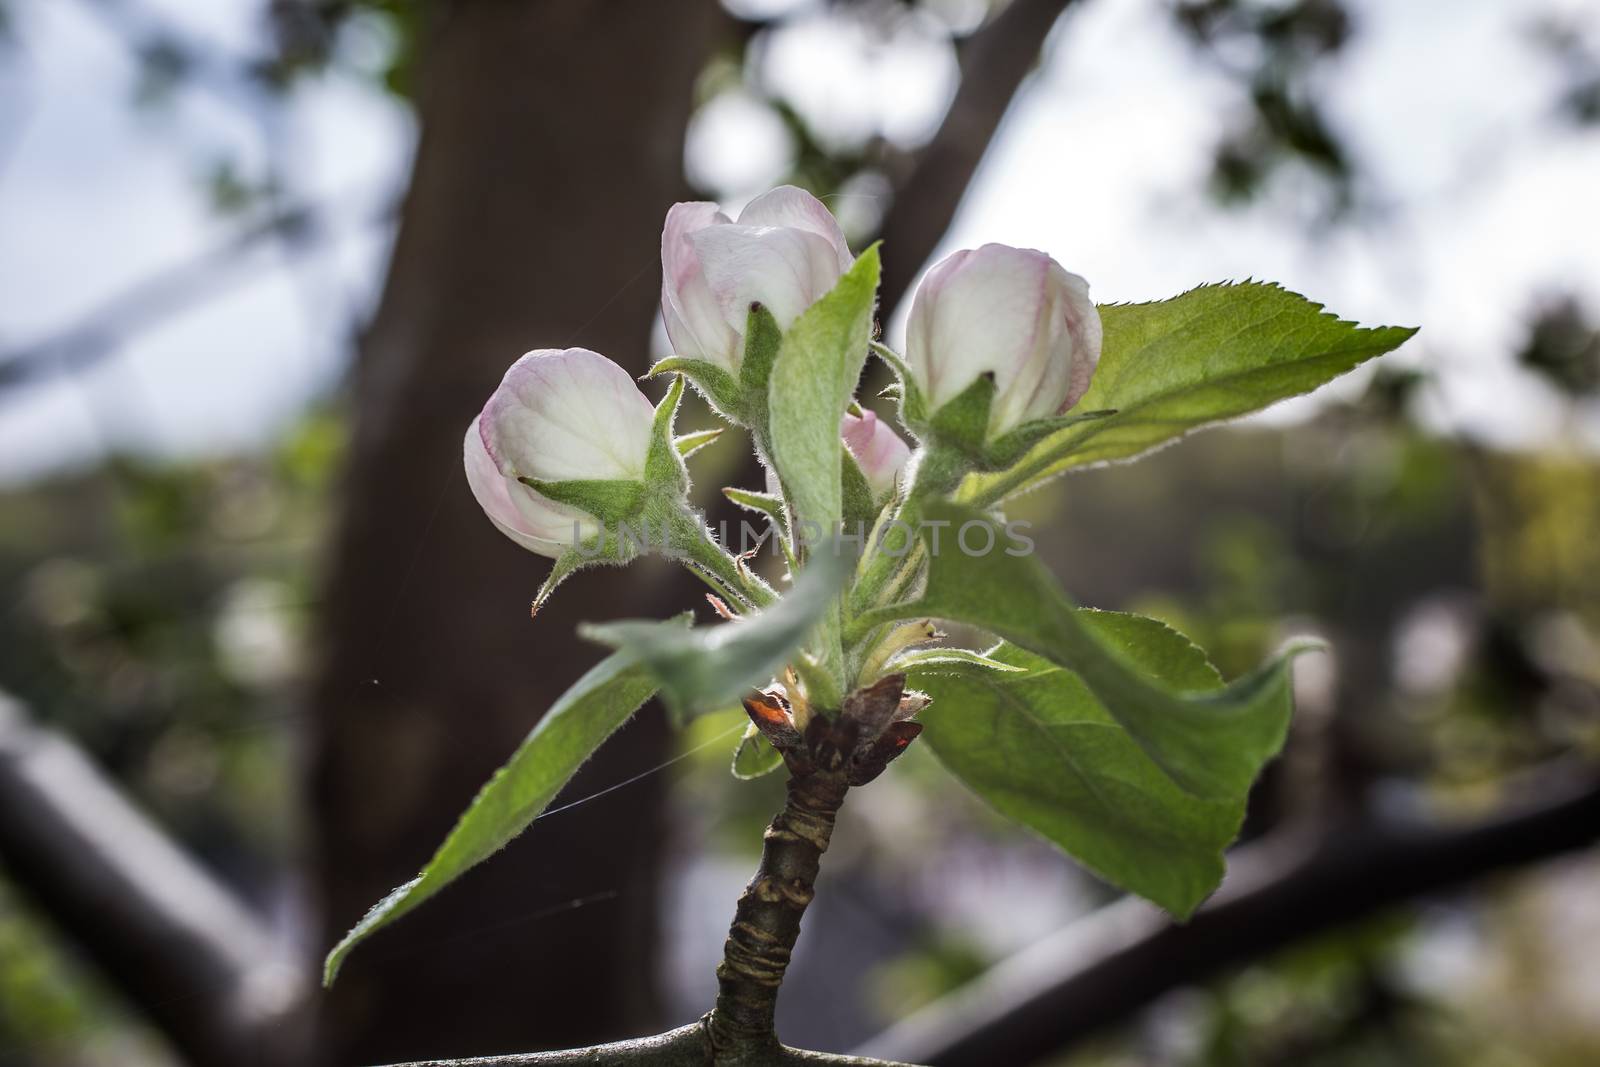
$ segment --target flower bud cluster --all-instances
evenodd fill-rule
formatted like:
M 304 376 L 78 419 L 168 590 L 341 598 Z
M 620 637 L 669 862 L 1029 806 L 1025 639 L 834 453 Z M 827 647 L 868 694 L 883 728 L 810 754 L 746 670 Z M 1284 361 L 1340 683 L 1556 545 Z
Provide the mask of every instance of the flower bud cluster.
M 1040 433 L 1084 396 L 1099 357 L 1102 327 L 1085 282 L 1042 252 L 993 244 L 954 253 L 930 270 L 912 300 L 904 360 L 886 353 L 901 374 L 901 422 L 919 444 L 937 448 L 942 427 L 960 424 L 964 455 L 979 465 L 991 443 Z M 664 422 L 628 374 L 598 352 L 573 348 L 532 351 L 514 363 L 465 434 L 464 457 L 468 485 L 494 526 L 522 547 L 555 558 L 602 532 L 603 519 L 579 492 L 553 499 L 554 486 L 632 486 L 681 498 L 684 489 L 649 463 Z M 820 201 L 797 188 L 782 187 L 757 197 L 734 220 L 710 203 L 677 203 L 667 214 L 662 236 L 662 316 L 679 365 L 712 368 L 737 383 L 746 358 L 753 307 L 763 309 L 779 332 L 787 329 L 849 270 L 854 260 L 837 221 Z M 915 460 L 912 445 L 871 410 L 842 416 L 841 438 L 878 506 L 906 490 L 905 473 Z

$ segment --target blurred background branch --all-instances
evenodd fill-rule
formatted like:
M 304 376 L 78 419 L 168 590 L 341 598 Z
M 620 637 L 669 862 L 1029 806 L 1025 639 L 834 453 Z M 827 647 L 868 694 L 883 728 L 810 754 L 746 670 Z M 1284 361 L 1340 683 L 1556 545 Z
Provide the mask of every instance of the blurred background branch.
M 1520 798 L 1490 816 L 1457 824 L 1394 815 L 1324 830 L 1287 828 L 1232 855 L 1226 883 L 1189 923 L 1178 925 L 1144 902 L 1126 898 L 1078 921 L 949 995 L 931 1003 L 858 1049 L 862 1055 L 948 1067 L 1041 1061 L 1123 1021 L 1164 994 L 1420 896 L 1451 890 L 1503 869 L 1534 863 L 1593 844 L 1600 836 L 1600 773 L 1566 765 L 1529 772 Z
M 52 922 L 79 945 L 192 1064 L 220 1067 L 243 1064 L 282 1067 L 304 1062 L 311 1034 L 307 1028 L 310 987 L 303 961 L 287 957 L 269 928 L 121 794 L 67 737 L 29 724 L 22 708 L 0 693 L 0 861 L 9 880 L 32 895 Z

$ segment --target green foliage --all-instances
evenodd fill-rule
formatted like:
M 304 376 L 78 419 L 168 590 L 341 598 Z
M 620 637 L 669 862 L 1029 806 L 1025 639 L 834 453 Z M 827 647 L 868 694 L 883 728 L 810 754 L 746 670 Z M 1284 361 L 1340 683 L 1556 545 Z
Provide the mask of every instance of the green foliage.
M 1222 799 L 1201 799 L 1185 793 L 1153 762 L 1079 676 L 1007 643 L 988 654 L 1012 670 L 930 659 L 910 668 L 908 679 L 935 701 L 922 715 L 926 739 L 946 767 L 998 811 L 1044 836 L 1108 881 L 1153 901 L 1185 918 L 1218 886 L 1224 871 L 1222 852 L 1237 834 L 1245 812 L 1244 794 Z M 1126 650 L 1131 664 L 1149 677 L 1176 690 L 1209 690 L 1221 686 L 1221 678 L 1196 646 L 1159 622 L 1136 615 L 1079 610 L 1079 619 L 1102 640 Z
M 579 629 L 588 638 L 616 648 L 649 667 L 660 683 L 662 699 L 680 720 L 735 704 L 743 693 L 767 680 L 789 662 L 815 625 L 833 605 L 853 561 L 830 552 L 818 552 L 788 595 L 759 613 L 714 627 L 687 629 L 669 622 L 635 620 L 585 625 Z
M 870 338 L 880 265 L 875 245 L 863 253 L 829 293 L 804 312 L 785 335 L 772 370 L 770 385 L 770 427 L 776 468 L 796 521 L 815 524 L 823 532 L 832 532 L 844 516 L 841 421 L 860 377 Z
M 782 756 L 754 725 L 750 724 L 746 729 L 735 752 L 731 768 L 734 776 L 742 780 L 750 780 L 764 776 L 778 769 L 783 763 Z
M 1370 359 L 1396 348 L 1416 331 L 1398 327 L 1364 329 L 1325 313 L 1321 306 L 1272 284 L 1249 282 L 1202 286 L 1167 301 L 1101 307 L 1104 336 L 1101 359 L 1090 388 L 1077 407 L 1083 411 L 1110 410 L 1116 414 L 1063 429 L 1033 448 L 1016 468 L 1000 475 L 975 477 L 964 487 L 963 498 L 982 503 L 1001 500 L 1068 469 L 1102 462 L 1129 459 L 1174 440 L 1202 426 L 1259 410 L 1280 400 L 1310 391 Z
M 626 652 L 612 655 L 585 674 L 548 711 L 508 761 L 483 788 L 422 872 L 377 903 L 326 957 L 323 980 L 330 986 L 349 952 L 371 934 L 398 919 L 501 848 L 533 822 L 588 757 L 656 691 L 651 672 Z
M 1230 800 L 1247 792 L 1263 764 L 1281 748 L 1290 715 L 1289 659 L 1298 648 L 1292 648 L 1224 688 L 1192 691 L 1175 687 L 1142 671 L 1137 658 L 1142 652 L 1136 634 L 1098 632 L 1087 625 L 1046 568 L 1034 558 L 998 550 L 972 556 L 949 550 L 931 552 L 926 588 L 916 600 L 866 613 L 856 624 L 861 630 L 902 618 L 931 617 L 978 626 L 1076 673 L 1150 757 L 1182 788 L 1198 797 Z M 1005 545 L 1003 533 L 986 515 L 955 503 L 929 502 L 925 517 L 958 532 L 970 524 L 990 527 L 994 545 Z

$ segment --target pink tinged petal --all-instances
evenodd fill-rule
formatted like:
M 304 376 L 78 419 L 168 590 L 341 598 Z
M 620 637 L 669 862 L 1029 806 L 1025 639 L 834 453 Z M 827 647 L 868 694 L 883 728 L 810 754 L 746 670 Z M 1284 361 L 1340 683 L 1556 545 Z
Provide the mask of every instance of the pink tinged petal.
M 707 228 L 729 224 L 730 219 L 713 204 L 704 202 L 676 203 L 668 212 L 662 234 L 662 260 L 663 272 L 662 309 L 663 321 L 675 354 L 716 363 L 730 370 L 737 370 L 742 348 L 739 333 L 728 326 L 721 309 L 705 278 L 690 235 Z
M 1022 422 L 1062 412 L 1086 390 L 1099 349 L 1099 322 L 1082 279 L 1069 273 L 1042 252 L 992 244 L 947 258 L 931 272 L 914 300 L 906 355 L 934 410 L 957 395 L 985 371 L 995 373 L 997 391 L 989 431 L 997 436 Z
M 575 521 L 579 523 L 580 534 L 585 537 L 596 529 L 592 519 L 537 496 L 532 491 L 502 475 L 485 447 L 478 419 L 474 419 L 467 429 L 464 441 L 464 468 L 469 487 L 476 501 L 496 528 L 520 546 L 541 555 L 556 557 L 572 542 Z M 526 496 L 543 505 L 546 510 L 531 510 L 514 499 L 513 493 Z
M 1071 341 L 1073 357 L 1071 363 L 1068 394 L 1060 409 L 1063 413 L 1076 405 L 1089 388 L 1101 354 L 1103 334 L 1102 322 L 1096 306 L 1090 297 L 1088 282 L 1079 275 L 1062 270 L 1065 280 L 1063 291 L 1063 313 L 1065 329 Z
M 874 495 L 880 497 L 894 489 L 897 477 L 910 457 L 910 447 L 885 423 L 868 408 L 860 418 L 848 413 L 843 416 L 841 431 L 844 440 L 863 472 Z
M 836 284 L 840 274 L 833 248 L 817 234 L 790 228 L 759 228 L 731 225 L 708 228 L 691 235 L 706 279 L 729 326 L 742 332 L 751 302 L 760 302 L 771 312 L 781 329 L 787 329 L 801 313 Z
M 627 373 L 610 360 L 587 349 L 530 351 L 513 365 L 482 411 L 481 424 L 484 445 L 503 475 L 510 478 L 528 477 L 551 480 L 584 479 L 642 479 L 649 448 L 654 409 Z
M 738 224 L 742 226 L 794 228 L 816 234 L 826 240 L 835 253 L 840 274 L 848 270 L 853 261 L 843 232 L 834 216 L 816 197 L 797 187 L 785 185 L 773 189 L 752 200 L 739 215 Z
M 972 254 L 972 250 L 960 250 L 942 260 L 927 272 L 914 295 L 908 323 L 905 359 L 920 390 L 932 409 L 932 396 L 940 390 L 946 368 L 934 356 L 934 330 L 935 308 L 949 284 Z

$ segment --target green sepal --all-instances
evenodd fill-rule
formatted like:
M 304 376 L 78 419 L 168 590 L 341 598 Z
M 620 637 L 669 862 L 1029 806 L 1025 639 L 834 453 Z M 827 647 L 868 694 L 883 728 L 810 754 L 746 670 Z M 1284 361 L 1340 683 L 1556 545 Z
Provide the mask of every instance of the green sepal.
M 743 508 L 763 515 L 768 518 L 777 534 L 778 543 L 791 574 L 799 572 L 799 564 L 792 542 L 792 538 L 788 521 L 786 505 L 781 497 L 773 494 L 740 489 L 735 487 L 725 487 L 723 493 L 730 501 Z
M 685 357 L 672 356 L 658 362 L 650 368 L 645 377 L 655 377 L 671 373 L 687 379 L 715 410 L 731 423 L 741 424 L 741 394 L 737 380 L 728 370 L 713 362 Z
M 864 537 L 874 526 L 878 515 L 883 506 L 893 495 L 892 489 L 880 499 L 875 500 L 868 482 L 852 452 L 847 447 L 842 450 L 841 463 L 842 493 L 844 533 L 852 535 L 859 530 Z
M 773 494 L 742 489 L 735 487 L 726 487 L 722 490 L 726 498 L 741 508 L 763 515 L 769 519 L 782 536 L 788 538 L 788 521 L 784 502 L 781 497 Z
M 675 356 L 663 359 L 650 368 L 647 378 L 670 373 L 689 381 L 724 419 L 749 430 L 763 456 L 769 453 L 768 381 L 784 334 L 770 311 L 758 302 L 751 304 L 747 315 L 743 350 L 737 375 L 711 361 Z
M 555 561 L 552 569 L 538 589 L 531 607 L 531 615 L 537 615 L 558 586 L 569 576 L 588 565 L 598 562 L 595 555 L 587 555 L 573 548 L 567 548 Z M 589 546 L 594 548 L 594 540 L 590 540 Z
M 753 723 L 747 726 L 735 751 L 730 768 L 733 776 L 741 780 L 752 780 L 765 776 L 783 765 L 783 757 Z
M 607 527 L 615 527 L 634 519 L 642 512 L 647 492 L 645 482 L 627 479 L 605 480 L 580 479 L 551 481 L 523 476 L 519 480 L 550 501 L 579 509 L 594 517 Z
M 960 453 L 974 463 L 982 462 L 988 437 L 990 416 L 997 389 L 995 375 L 992 371 L 979 374 L 967 387 L 940 407 L 933 415 L 929 424 L 929 436 L 938 445 Z
M 770 311 L 758 302 L 751 304 L 747 318 L 744 349 L 740 367 L 739 382 L 741 397 L 739 402 L 740 422 L 748 428 L 763 456 L 770 456 L 769 380 L 782 342 L 783 333 Z
M 725 430 L 722 426 L 689 433 L 674 438 L 674 445 L 681 458 L 688 459 L 702 449 L 718 440 Z
M 684 381 L 681 376 L 674 379 L 655 411 L 652 424 L 650 448 L 647 453 L 645 468 L 645 484 L 654 495 L 667 498 L 681 498 L 687 494 L 690 483 L 683 455 L 674 438 L 674 423 L 684 390 Z
M 895 399 L 898 404 L 901 425 L 912 435 L 920 441 L 927 433 L 928 413 L 925 399 L 909 367 L 900 355 L 884 344 L 875 341 L 870 344 L 871 351 L 886 363 L 896 375 L 897 383 L 881 391 L 879 395 Z

